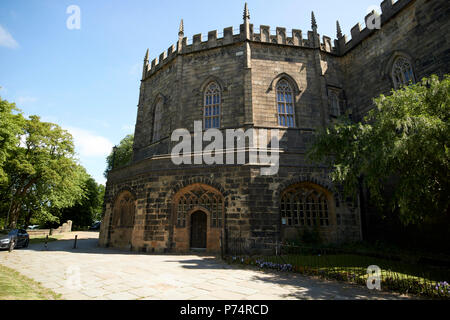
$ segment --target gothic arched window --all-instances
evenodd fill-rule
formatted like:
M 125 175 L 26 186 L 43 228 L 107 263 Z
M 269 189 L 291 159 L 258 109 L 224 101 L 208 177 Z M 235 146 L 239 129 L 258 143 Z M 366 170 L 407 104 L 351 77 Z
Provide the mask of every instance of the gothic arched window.
M 195 184 L 185 188 L 181 193 L 175 196 L 175 205 L 176 223 L 178 228 L 185 228 L 187 219 L 188 212 L 194 208 L 199 206 L 204 208 L 210 212 L 210 222 L 212 228 L 220 228 L 223 224 L 223 215 L 224 207 L 223 209 L 224 202 L 222 194 L 216 190 L 206 185 Z
M 290 85 L 286 80 L 283 79 L 278 82 L 276 89 L 277 93 L 277 101 L 278 121 L 278 125 L 286 127 L 291 127 L 291 128 L 295 127 L 295 117 L 294 104 L 293 91 Z
M 153 120 L 153 124 L 152 143 L 161 139 L 162 118 L 163 101 L 162 99 L 158 99 L 154 111 Z
M 115 202 L 114 208 L 113 221 L 113 225 L 117 227 L 133 227 L 134 223 L 135 209 L 135 203 L 134 198 L 130 192 L 124 190 L 119 196 Z
M 301 185 L 299 186 L 291 187 L 282 194 L 280 208 L 280 212 L 283 225 L 294 227 L 313 226 L 328 227 L 330 224 L 330 218 L 328 197 L 323 191 L 308 185 Z
M 330 95 L 330 114 L 335 117 L 341 116 L 340 115 L 339 99 L 336 93 L 332 92 Z
M 216 128 L 220 128 L 221 101 L 221 91 L 219 85 L 215 82 L 211 82 L 206 88 L 204 95 L 204 129 Z
M 415 83 L 415 78 L 412 66 L 410 62 L 407 58 L 403 57 L 397 57 L 393 64 L 392 71 L 392 77 L 394 84 L 395 89 L 398 89 L 403 86 L 411 83 Z

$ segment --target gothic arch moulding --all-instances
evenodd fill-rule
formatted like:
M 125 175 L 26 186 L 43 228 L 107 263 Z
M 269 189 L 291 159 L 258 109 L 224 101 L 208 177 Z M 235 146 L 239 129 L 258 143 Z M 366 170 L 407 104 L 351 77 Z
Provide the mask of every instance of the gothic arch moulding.
M 275 77 L 271 82 L 267 90 L 267 94 L 268 93 L 273 90 L 277 83 L 283 79 L 285 79 L 292 87 L 294 91 L 295 96 L 298 96 L 302 91 L 299 87 L 296 81 L 293 77 L 286 73 L 281 73 Z
M 163 107 L 167 104 L 168 98 L 164 95 L 160 93 L 158 93 L 153 99 L 151 104 L 150 107 L 149 113 L 153 118 L 154 111 L 159 101 L 162 101 Z
M 306 182 L 301 182 L 285 188 L 280 196 L 279 212 L 280 214 L 281 224 L 284 228 L 285 236 L 289 237 L 292 236 L 290 228 L 316 227 L 327 228 L 336 225 L 334 199 L 332 192 L 325 188 L 314 183 Z
M 223 81 L 218 77 L 211 75 L 209 75 L 202 83 L 202 84 L 200 87 L 199 92 L 202 96 L 209 84 L 210 84 L 213 82 L 217 83 L 217 84 L 219 87 L 221 92 L 223 92 L 227 90 L 227 89 Z
M 136 211 L 136 196 L 129 190 L 124 189 L 116 195 L 113 204 L 112 213 L 112 226 L 117 227 L 132 228 L 134 227 L 134 223 Z
M 401 50 L 394 50 L 387 60 L 384 61 L 382 71 L 382 77 L 386 79 L 389 79 L 392 83 L 391 75 L 392 69 L 394 64 L 397 59 L 402 57 L 406 59 L 410 62 L 411 66 L 416 73 L 416 66 L 415 59 L 412 55 L 405 51 Z
M 333 183 L 328 179 L 321 176 L 311 175 L 307 174 L 309 175 L 302 175 L 297 177 L 293 179 L 288 180 L 280 184 L 274 195 L 278 202 L 278 200 L 283 191 L 290 187 L 291 186 L 303 183 L 309 183 L 314 184 L 327 190 L 331 193 L 333 191 L 335 187 Z
M 229 196 L 228 195 L 228 191 L 227 193 L 224 188 L 218 183 L 215 182 L 213 178 L 207 177 L 192 177 L 185 180 L 183 180 L 173 184 L 169 193 L 166 199 L 168 200 L 172 199 L 174 195 L 184 188 L 185 188 L 191 185 L 198 184 L 202 184 L 207 185 L 216 189 L 225 197 Z
M 119 196 L 124 192 L 128 192 L 135 198 L 133 199 L 137 199 L 137 196 L 134 190 L 128 186 L 120 188 L 116 193 L 115 191 L 114 195 L 110 198 L 108 200 L 111 204 L 111 208 L 113 208 Z
M 196 211 L 202 211 L 209 216 L 210 226 L 214 228 L 219 228 L 223 227 L 224 221 L 224 198 L 222 193 L 215 188 L 205 184 L 196 183 L 183 188 L 176 193 L 173 198 L 173 214 L 174 224 L 179 228 L 185 228 L 188 224 L 188 220 L 191 214 Z

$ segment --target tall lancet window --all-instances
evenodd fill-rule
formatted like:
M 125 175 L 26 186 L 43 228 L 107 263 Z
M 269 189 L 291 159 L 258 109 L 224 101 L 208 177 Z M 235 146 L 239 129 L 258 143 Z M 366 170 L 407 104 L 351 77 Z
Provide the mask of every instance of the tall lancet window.
M 335 117 L 341 116 L 340 115 L 339 98 L 338 98 L 337 94 L 333 92 L 330 96 L 330 114 Z
M 392 75 L 393 80 L 395 89 L 398 89 L 403 86 L 411 83 L 415 83 L 415 79 L 413 70 L 412 66 L 410 62 L 407 58 L 403 57 L 398 57 L 393 64 Z
M 153 121 L 153 128 L 152 143 L 161 139 L 162 118 L 163 99 L 158 99 L 154 110 Z
M 216 128 L 220 128 L 221 98 L 221 93 L 220 88 L 217 83 L 213 82 L 207 86 L 205 91 L 204 98 L 204 129 Z
M 277 85 L 277 94 L 278 116 L 278 123 L 280 126 L 291 127 L 295 127 L 295 116 L 294 105 L 293 92 L 291 87 L 286 80 L 280 80 Z

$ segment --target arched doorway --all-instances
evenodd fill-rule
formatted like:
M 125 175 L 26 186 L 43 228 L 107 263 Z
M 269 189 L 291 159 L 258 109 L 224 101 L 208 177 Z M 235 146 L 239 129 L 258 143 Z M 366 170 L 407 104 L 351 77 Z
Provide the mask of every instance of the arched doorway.
M 177 192 L 173 198 L 172 216 L 173 232 L 172 238 L 174 243 L 174 250 L 177 252 L 187 252 L 193 248 L 206 249 L 207 252 L 220 252 L 220 239 L 224 226 L 225 219 L 224 211 L 225 209 L 224 198 L 221 192 L 212 186 L 200 183 L 196 183 L 185 187 Z
M 190 245 L 191 249 L 207 249 L 207 216 L 204 212 L 200 211 L 195 211 L 191 216 L 191 224 Z

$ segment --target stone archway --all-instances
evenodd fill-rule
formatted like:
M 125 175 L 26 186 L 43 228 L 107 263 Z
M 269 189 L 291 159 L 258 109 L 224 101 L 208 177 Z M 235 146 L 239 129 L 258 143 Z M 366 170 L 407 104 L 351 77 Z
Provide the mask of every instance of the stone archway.
M 135 218 L 136 210 L 136 198 L 131 192 L 127 190 L 122 190 L 118 195 L 114 202 L 114 205 L 112 209 L 112 216 L 110 230 L 110 245 L 115 247 L 122 248 L 128 248 L 131 244 Z
M 281 241 L 290 241 L 299 239 L 299 232 L 302 233 L 306 231 L 316 232 L 323 242 L 333 242 L 336 229 L 336 220 L 335 207 L 333 195 L 330 191 L 316 184 L 308 182 L 304 182 L 288 186 L 281 194 L 280 201 Z
M 205 184 L 199 183 L 195 183 L 180 190 L 173 196 L 172 217 L 173 239 L 175 252 L 186 252 L 193 248 L 200 246 L 201 249 L 205 249 L 209 252 L 220 252 L 220 238 L 225 225 L 224 220 L 224 198 L 222 193 L 215 188 Z M 203 240 L 196 239 L 199 232 Z M 194 244 L 191 243 L 194 238 Z

